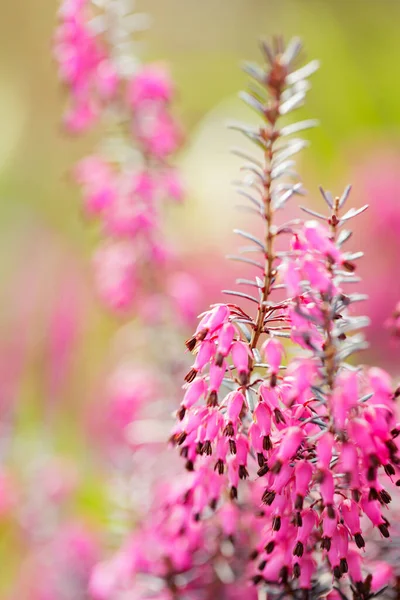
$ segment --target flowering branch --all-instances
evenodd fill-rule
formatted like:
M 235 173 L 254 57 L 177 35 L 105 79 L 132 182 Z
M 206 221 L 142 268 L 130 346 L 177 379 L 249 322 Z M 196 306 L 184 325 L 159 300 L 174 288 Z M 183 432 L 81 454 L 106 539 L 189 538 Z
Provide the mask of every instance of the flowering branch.
M 81 134 L 97 123 L 101 126 L 103 137 L 100 147 L 93 155 L 85 158 L 75 168 L 75 178 L 83 188 L 86 215 L 99 221 L 106 240 L 96 254 L 95 265 L 99 292 L 104 301 L 116 311 L 132 309 L 142 293 L 154 289 L 156 282 L 153 275 L 162 268 L 169 252 L 162 235 L 162 206 L 166 199 L 183 200 L 183 186 L 177 171 L 169 165 L 169 159 L 179 146 L 182 137 L 179 125 L 171 114 L 170 106 L 175 94 L 173 84 L 165 68 L 160 65 L 142 66 L 135 53 L 137 45 L 131 41 L 132 33 L 146 27 L 148 19 L 143 14 L 133 13 L 131 4 L 114 0 L 64 0 L 60 9 L 60 22 L 55 35 L 54 54 L 59 63 L 60 77 L 67 86 L 72 100 L 64 121 L 68 131 Z

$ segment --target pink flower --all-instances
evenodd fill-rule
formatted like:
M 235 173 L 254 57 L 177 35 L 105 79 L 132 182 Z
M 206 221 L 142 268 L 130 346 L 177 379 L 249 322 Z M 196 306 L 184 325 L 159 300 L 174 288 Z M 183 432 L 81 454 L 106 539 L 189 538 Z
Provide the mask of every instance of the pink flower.
M 199 300 L 201 295 L 201 289 L 197 280 L 191 274 L 181 271 L 173 273 L 168 280 L 168 291 L 175 304 L 177 311 L 177 316 L 182 318 L 183 323 L 193 325 L 193 323 L 198 311 Z
M 150 102 L 170 102 L 173 96 L 174 88 L 172 81 L 167 71 L 163 66 L 152 64 L 141 67 L 141 70 L 134 75 L 129 84 L 127 97 L 129 103 L 133 109 L 139 108 L 143 103 Z
M 175 169 L 168 169 L 163 175 L 160 181 L 160 186 L 163 191 L 164 195 L 168 198 L 174 200 L 179 203 L 183 201 L 185 194 L 185 190 L 183 182 L 180 173 Z
M 272 373 L 276 375 L 278 372 L 281 365 L 283 354 L 283 349 L 282 345 L 279 341 L 274 338 L 270 338 L 263 346 L 262 349 L 266 357 L 267 362 L 269 365 Z
M 181 132 L 179 126 L 167 111 L 162 108 L 150 107 L 144 106 L 139 112 L 134 115 L 133 126 L 133 133 L 140 141 L 146 153 L 150 153 L 160 160 L 164 159 L 176 151 L 181 141 Z
M 371 564 L 371 568 L 372 576 L 371 589 L 373 592 L 377 592 L 392 582 L 394 578 L 394 570 L 392 566 L 382 561 Z
M 122 242 L 116 243 L 110 242 L 99 248 L 95 256 L 95 270 L 98 288 L 101 297 L 107 305 L 116 310 L 125 310 L 131 307 L 135 299 L 136 283 L 136 266 L 135 255 L 132 246 L 128 243 Z
M 115 177 L 109 164 L 100 157 L 94 155 L 86 158 L 79 162 L 75 167 L 74 174 L 77 181 L 83 188 L 85 208 L 89 215 L 97 215 L 102 213 L 104 209 L 113 204 L 116 196 Z

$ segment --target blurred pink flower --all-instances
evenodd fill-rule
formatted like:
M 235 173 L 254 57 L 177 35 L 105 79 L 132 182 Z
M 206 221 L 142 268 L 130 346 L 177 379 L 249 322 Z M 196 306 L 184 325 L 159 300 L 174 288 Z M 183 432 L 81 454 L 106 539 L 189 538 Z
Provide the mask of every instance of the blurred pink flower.
M 167 103 L 171 101 L 174 94 L 174 87 L 173 82 L 167 70 L 163 65 L 155 64 L 149 64 L 142 67 L 134 76 L 128 85 L 127 99 L 130 105 L 135 110 L 141 107 L 143 103 L 150 102 L 158 102 Z
M 136 260 L 134 248 L 130 242 L 122 240 L 123 241 L 108 241 L 99 247 L 94 258 L 95 273 L 97 284 L 100 296 L 107 306 L 117 311 L 123 311 L 131 307 L 135 298 L 136 290 Z
M 365 309 L 372 323 L 366 332 L 371 345 L 371 353 L 374 361 L 388 368 L 395 369 L 400 357 L 399 349 L 395 343 L 390 343 L 390 330 L 385 326 L 400 298 L 400 280 L 392 275 L 398 270 L 398 257 L 400 253 L 400 174 L 398 169 L 399 159 L 394 150 L 377 150 L 359 163 L 353 177 L 354 194 L 359 196 L 362 201 L 369 204 L 369 209 L 356 220 L 353 237 L 353 245 L 364 249 L 365 255 L 359 265 L 358 273 L 363 279 L 362 290 L 369 295 Z
M 76 180 L 82 187 L 85 208 L 88 215 L 92 216 L 101 214 L 106 208 L 113 204 L 116 194 L 115 176 L 109 163 L 100 157 L 95 155 L 91 155 L 83 159 L 75 166 L 74 173 Z
M 177 315 L 184 323 L 192 325 L 199 309 L 201 292 L 199 284 L 193 276 L 185 272 L 180 271 L 174 273 L 169 277 L 168 284 L 168 292 L 175 303 L 177 311 Z

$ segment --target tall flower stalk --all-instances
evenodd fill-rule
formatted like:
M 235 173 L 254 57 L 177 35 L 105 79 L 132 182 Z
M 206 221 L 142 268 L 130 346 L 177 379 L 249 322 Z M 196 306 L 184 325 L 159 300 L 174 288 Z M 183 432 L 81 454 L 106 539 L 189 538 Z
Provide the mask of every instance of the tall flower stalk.
M 171 77 L 163 65 L 156 64 L 142 65 L 138 57 L 138 44 L 134 42 L 133 35 L 147 26 L 147 16 L 134 11 L 133 2 L 114 0 L 63 0 L 59 13 L 60 20 L 55 36 L 54 53 L 59 65 L 60 78 L 66 85 L 71 99 L 63 122 L 70 133 L 81 134 L 96 125 L 101 132 L 101 143 L 91 156 L 85 158 L 75 167 L 74 176 L 82 189 L 85 213 L 101 226 L 103 241 L 95 257 L 95 270 L 99 295 L 114 311 L 131 311 L 140 307 L 143 297 L 160 284 L 151 274 L 164 270 L 170 250 L 164 238 L 162 224 L 164 202 L 170 199 L 181 202 L 183 195 L 183 185 L 177 170 L 170 165 L 170 158 L 180 145 L 182 136 L 181 129 L 170 108 L 175 92 Z
M 282 350 L 276 336 L 287 337 L 286 301 L 271 301 L 271 294 L 283 286 L 276 280 L 281 257 L 276 248 L 276 239 L 289 231 L 287 223 L 279 226 L 275 223 L 275 213 L 284 207 L 291 196 L 302 192 L 301 184 L 291 182 L 294 176 L 292 157 L 305 146 L 305 141 L 289 136 L 316 124 L 315 121 L 305 121 L 281 127 L 279 119 L 303 103 L 308 86 L 306 79 L 318 66 L 316 60 L 297 70 L 292 66 L 301 49 L 301 43 L 295 38 L 285 49 L 281 39 L 275 39 L 273 46 L 262 45 L 267 64 L 266 71 L 254 65 L 246 65 L 245 69 L 256 83 L 251 92 L 242 95 L 246 102 L 262 116 L 262 125 L 256 129 L 234 124 L 262 150 L 262 160 L 237 150 L 249 162 L 243 167 L 251 173 L 251 182 L 239 192 L 254 205 L 264 224 L 264 239 L 260 240 L 251 234 L 241 230 L 235 230 L 239 235 L 252 242 L 252 247 L 244 249 L 261 254 L 261 261 L 239 256 L 233 258 L 256 267 L 259 273 L 254 280 L 243 279 L 237 281 L 256 288 L 258 297 L 242 292 L 226 290 L 228 294 L 245 298 L 256 304 L 257 311 L 254 319 L 236 304 L 217 305 L 204 315 L 194 335 L 187 343 L 188 348 L 196 353 L 196 359 L 186 378 L 188 385 L 178 414 L 179 420 L 173 438 L 187 459 L 187 469 L 193 469 L 198 462 L 203 470 L 214 466 L 213 452 L 217 454 L 216 468 L 222 476 L 227 465 L 231 497 L 237 497 L 238 479 L 248 478 L 247 463 L 250 449 L 249 438 L 259 425 L 253 421 L 253 413 L 257 414 L 260 395 L 273 393 L 278 380 Z M 261 472 L 265 467 L 264 453 L 270 449 L 269 430 L 270 416 L 260 417 L 264 439 L 257 451 Z M 277 404 L 272 418 L 278 424 L 285 421 Z M 218 393 L 221 386 L 231 390 L 219 404 Z M 199 408 L 196 403 L 203 395 L 206 399 L 206 408 Z M 227 460 L 228 447 L 232 456 Z
M 307 79 L 318 67 L 317 61 L 296 67 L 302 44 L 295 38 L 285 47 L 281 38 L 262 45 L 265 66 L 246 64 L 245 69 L 252 79 L 250 91 L 241 96 L 262 118 L 259 126 L 232 125 L 256 145 L 259 157 L 237 149 L 247 174 L 238 191 L 250 204 L 246 207 L 261 219 L 263 230 L 261 238 L 239 228 L 236 233 L 251 243 L 234 259 L 256 270 L 256 275 L 237 280 L 252 291 L 224 290 L 231 296 L 252 303 L 255 312 L 234 303 L 213 305 L 201 318 L 194 335 L 186 342 L 195 359 L 185 378 L 184 392 L 170 440 L 184 458 L 187 474 L 159 487 L 147 520 L 110 560 L 95 567 L 90 585 L 91 595 L 102 600 L 130 595 L 161 600 L 235 599 L 238 593 L 254 597 L 323 597 L 368 600 L 389 580 L 390 572 L 366 571 L 361 552 L 367 545 L 361 516 L 365 515 L 384 538 L 389 537 L 389 523 L 384 511 L 392 499 L 381 478 L 398 479 L 398 441 L 391 380 L 382 370 L 352 367 L 346 359 L 366 344 L 358 332 L 366 319 L 354 317 L 352 305 L 364 296 L 345 291 L 347 284 L 358 282 L 353 270 L 360 253 L 346 252 L 342 247 L 351 234 L 343 226 L 366 207 L 341 213 L 350 191 L 337 198 L 322 192 L 330 210 L 328 217 L 305 208 L 314 218 L 324 222 L 292 220 L 281 223 L 278 216 L 291 197 L 304 193 L 294 170 L 294 156 L 307 144 L 296 135 L 317 123 L 309 120 L 288 124 L 281 119 L 303 104 L 309 85 Z M 179 134 L 167 110 L 172 96 L 171 82 L 155 67 L 127 74 L 115 69 L 101 17 L 94 15 L 88 30 L 84 29 L 89 3 L 84 0 L 66 2 L 56 51 L 77 103 L 68 124 L 78 132 L 104 112 L 116 116 L 122 133 L 129 127 L 128 148 L 134 139 L 140 154 L 139 164 L 125 156 L 122 161 L 91 157 L 76 170 L 85 192 L 87 211 L 98 218 L 117 250 L 100 255 L 98 263 L 112 278 L 101 277 L 103 294 L 115 308 L 129 307 L 135 294 L 132 283 L 140 265 L 147 291 L 159 285 L 148 267 L 165 256 L 158 244 L 159 195 L 180 196 L 180 187 L 166 159 L 176 150 Z M 285 364 L 281 338 L 292 338 L 299 356 Z M 82 38 L 84 53 L 71 65 L 66 46 Z M 290 235 L 291 241 L 283 251 L 278 242 Z M 96 2 L 96 9 L 105 10 L 111 2 Z
M 303 102 L 307 86 L 304 79 L 316 69 L 316 62 L 294 71 L 292 65 L 302 46 L 294 39 L 285 49 L 278 39 L 272 47 L 262 46 L 269 65 L 267 71 L 251 65 L 246 67 L 258 86 L 243 98 L 263 117 L 263 124 L 256 129 L 235 125 L 262 150 L 262 160 L 240 152 L 249 161 L 245 168 L 253 175 L 247 189 L 240 191 L 256 208 L 265 223 L 263 240 L 241 230 L 235 231 L 253 244 L 244 250 L 259 253 L 261 260 L 233 257 L 258 269 L 255 280 L 241 279 L 237 282 L 257 288 L 257 295 L 227 290 L 229 294 L 249 300 L 258 306 L 254 319 L 237 304 L 217 305 L 203 315 L 194 336 L 187 341 L 187 348 L 195 353 L 195 360 L 186 377 L 187 384 L 172 439 L 185 459 L 187 470 L 194 473 L 191 491 L 185 497 L 185 505 L 191 500 L 194 520 L 207 519 L 207 506 L 216 511 L 230 503 L 245 501 L 246 487 L 239 494 L 239 481 L 258 476 L 265 486 L 260 498 L 266 507 L 261 511 L 265 519 L 253 557 L 259 560 L 253 582 L 263 588 L 276 584 L 292 595 L 299 589 L 305 597 L 318 591 L 324 570 L 340 582 L 347 573 L 355 598 L 369 598 L 373 577 L 362 575 L 360 550 L 365 546 L 359 515 L 366 514 L 384 537 L 389 536 L 389 523 L 379 507 L 390 503 L 390 495 L 377 478 L 380 466 L 391 480 L 399 462 L 390 377 L 376 368 L 365 371 L 349 367 L 346 358 L 366 345 L 361 337 L 351 333 L 365 325 L 365 319 L 353 317 L 351 305 L 364 297 L 343 292 L 343 285 L 356 282 L 354 261 L 362 254 L 345 252 L 341 248 L 351 234 L 342 226 L 367 207 L 342 213 L 350 188 L 339 199 L 323 193 L 330 210 L 329 217 L 304 209 L 326 222 L 329 228 L 310 222 L 290 221 L 278 226 L 275 215 L 291 196 L 302 191 L 300 185 L 286 182 L 292 177 L 293 157 L 304 145 L 303 140 L 282 139 L 315 124 L 309 121 L 278 127 L 278 119 Z M 285 368 L 282 363 L 284 350 L 278 337 L 290 337 L 308 352 Z M 285 233 L 294 236 L 289 250 L 277 251 L 276 239 Z M 273 292 L 285 286 L 287 299 L 272 301 Z

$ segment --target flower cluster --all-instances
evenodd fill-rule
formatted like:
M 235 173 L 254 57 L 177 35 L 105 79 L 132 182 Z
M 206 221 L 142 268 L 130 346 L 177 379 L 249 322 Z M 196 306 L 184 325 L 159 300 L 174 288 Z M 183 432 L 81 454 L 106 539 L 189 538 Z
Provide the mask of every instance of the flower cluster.
M 227 504 L 216 519 L 209 506 L 210 517 L 206 522 L 192 519 L 193 511 L 198 511 L 202 501 L 192 493 L 192 474 L 171 484 L 165 484 L 159 487 L 151 510 L 152 518 L 147 520 L 117 554 L 109 560 L 97 565 L 93 572 L 90 584 L 90 592 L 95 600 L 106 600 L 125 593 L 138 599 L 169 600 L 180 598 L 199 600 L 215 597 L 225 600 L 236 600 L 244 594 L 251 600 L 255 600 L 256 592 L 248 586 L 247 561 L 247 549 L 252 543 L 252 537 L 261 520 L 254 515 L 256 504 L 252 505 L 253 510 L 247 510 L 251 504 L 236 505 Z M 219 476 L 209 473 L 210 485 Z
M 169 441 L 178 448 L 187 471 L 182 478 L 158 487 L 148 518 L 112 558 L 96 566 L 91 576 L 90 593 L 99 600 L 108 600 L 128 596 L 161 600 L 255 597 L 291 597 L 339 599 L 352 593 L 354 600 L 368 600 L 393 577 L 391 569 L 371 569 L 363 559 L 370 524 L 385 539 L 391 536 L 387 510 L 392 498 L 386 486 L 393 481 L 400 485 L 400 426 L 396 421 L 393 386 L 388 374 L 377 368 L 354 367 L 347 359 L 366 344 L 359 330 L 367 324 L 366 318 L 356 316 L 353 305 L 365 298 L 347 287 L 358 282 L 355 263 L 363 254 L 344 249 L 351 234 L 345 224 L 367 208 L 343 210 L 351 188 L 337 198 L 321 190 L 330 212 L 327 216 L 304 207 L 314 221 L 279 221 L 276 216 L 293 196 L 304 194 L 294 169 L 294 156 L 308 144 L 296 135 L 316 124 L 312 119 L 288 124 L 285 116 L 302 105 L 309 87 L 308 79 L 318 67 L 317 60 L 298 68 L 301 43 L 295 38 L 287 46 L 278 38 L 262 47 L 266 67 L 248 64 L 244 68 L 253 80 L 251 89 L 241 97 L 263 119 L 259 127 L 232 124 L 257 146 L 259 157 L 237 149 L 235 153 L 246 160 L 246 177 L 238 189 L 247 209 L 262 219 L 262 238 L 240 229 L 235 232 L 249 243 L 239 256 L 230 257 L 256 271 L 254 277 L 236 280 L 251 291 L 224 290 L 248 304 L 217 304 L 201 315 L 197 329 L 186 344 L 193 357 Z M 73 99 L 65 120 L 69 131 L 80 132 L 102 118 L 107 144 L 77 165 L 74 175 L 82 188 L 86 215 L 99 221 L 107 239 L 95 257 L 99 293 L 113 309 L 124 310 L 140 304 L 150 312 L 161 285 L 157 276 L 169 252 L 161 237 L 161 206 L 166 198 L 182 200 L 182 183 L 168 161 L 179 145 L 182 132 L 169 111 L 175 90 L 169 76 L 158 64 L 142 67 L 132 60 L 128 69 L 114 40 L 124 38 L 113 8 L 115 0 L 64 0 L 55 46 L 61 75 Z M 155 394 L 139 376 L 128 395 L 117 386 L 109 414 L 109 432 L 118 447 L 143 405 Z M 173 277 L 171 296 L 185 313 L 192 299 L 184 274 Z M 280 242 L 288 236 L 290 241 L 282 251 Z M 295 349 L 297 358 L 286 359 Z
M 163 204 L 168 198 L 180 202 L 183 197 L 183 185 L 177 170 L 169 166 L 169 159 L 179 146 L 182 138 L 181 128 L 171 113 L 170 105 L 175 95 L 174 85 L 165 67 L 158 64 L 142 65 L 122 41 L 132 32 L 126 30 L 127 26 L 136 30 L 142 25 L 143 14 L 123 14 L 115 1 L 95 2 L 88 0 L 65 0 L 60 9 L 60 21 L 55 37 L 55 55 L 59 65 L 61 79 L 67 84 L 72 101 L 65 117 L 66 128 L 72 132 L 81 133 L 100 120 L 104 138 L 100 148 L 92 155 L 85 158 L 75 167 L 74 176 L 82 190 L 85 213 L 100 223 L 105 239 L 95 256 L 95 268 L 98 291 L 105 303 L 115 310 L 127 310 L 137 303 L 142 291 L 155 283 L 147 281 L 149 267 L 153 265 L 160 270 L 170 252 L 163 238 L 162 226 Z
M 238 127 L 262 148 L 265 163 L 251 157 L 252 189 L 259 192 L 260 201 L 251 192 L 245 192 L 265 221 L 265 242 L 244 231 L 236 231 L 253 243 L 252 251 L 260 252 L 261 262 L 244 258 L 261 272 L 254 280 L 238 280 L 257 289 L 258 297 L 236 291 L 227 292 L 254 302 L 258 306 L 255 319 L 237 304 L 217 305 L 203 315 L 194 336 L 187 341 L 187 348 L 196 355 L 186 379 L 185 391 L 171 440 L 179 447 L 188 471 L 194 471 L 192 492 L 199 502 L 192 507 L 192 520 L 207 519 L 203 511 L 211 505 L 218 512 L 240 499 L 239 480 L 259 478 L 264 487 L 259 499 L 263 504 L 264 524 L 253 556 L 259 561 L 252 581 L 261 585 L 280 584 L 310 594 L 325 568 L 337 580 L 347 575 L 358 598 L 369 598 L 372 580 L 363 574 L 361 551 L 365 546 L 361 516 L 365 515 L 384 537 L 389 537 L 389 523 L 384 511 L 392 499 L 381 478 L 382 474 L 392 481 L 400 464 L 392 386 L 388 374 L 378 369 L 355 369 L 346 362 L 349 356 L 366 345 L 358 330 L 368 322 L 354 315 L 352 304 L 363 299 L 361 294 L 345 292 L 347 284 L 356 283 L 355 262 L 363 253 L 344 252 L 343 245 L 352 234 L 342 226 L 367 207 L 340 214 L 351 189 L 347 188 L 341 198 L 322 192 L 331 212 L 327 217 L 306 208 L 316 218 L 327 224 L 291 222 L 276 226 L 273 213 L 299 188 L 285 184 L 285 188 L 275 180 L 292 168 L 291 156 L 303 146 L 298 139 L 277 147 L 279 137 L 307 127 L 309 123 L 277 128 L 276 118 L 303 98 L 305 84 L 297 92 L 289 84 L 299 85 L 300 76 L 310 73 L 310 66 L 293 73 L 288 66 L 300 49 L 296 40 L 284 50 L 278 43 L 274 48 L 264 47 L 271 70 L 266 73 L 253 66 L 246 69 L 271 95 L 266 102 L 261 92 L 244 97 L 263 116 L 266 123 L 257 131 Z M 285 365 L 281 338 L 290 337 L 306 354 Z M 275 240 L 281 233 L 293 236 L 288 251 L 276 251 Z M 284 286 L 288 298 L 275 303 L 270 299 L 271 293 Z

